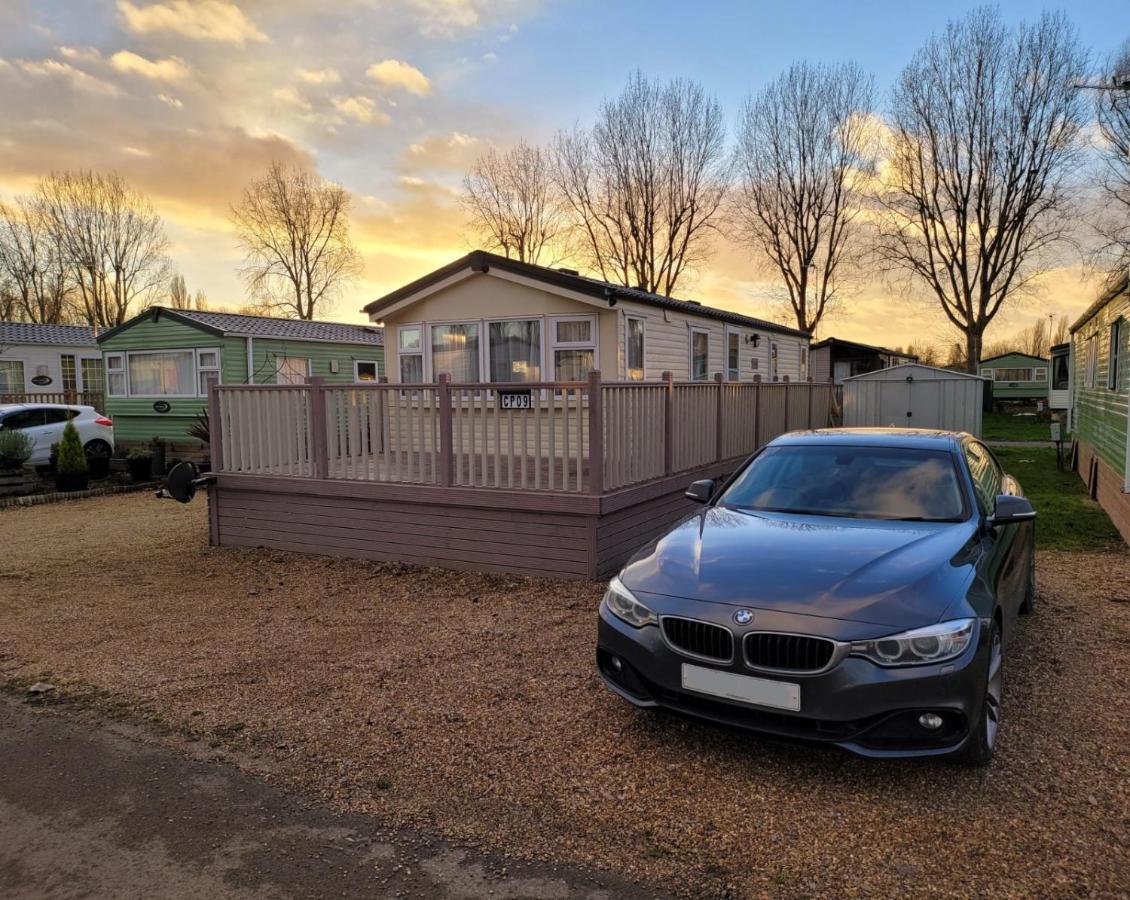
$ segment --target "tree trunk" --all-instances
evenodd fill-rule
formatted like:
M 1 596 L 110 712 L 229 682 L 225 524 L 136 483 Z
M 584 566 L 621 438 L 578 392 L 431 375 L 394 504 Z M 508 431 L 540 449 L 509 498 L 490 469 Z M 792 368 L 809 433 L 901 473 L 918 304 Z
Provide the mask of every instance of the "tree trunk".
M 979 370 L 979 363 L 982 351 L 983 341 L 983 329 L 979 328 L 972 328 L 966 332 L 966 350 L 967 354 L 966 367 L 967 372 L 973 374 L 978 374 Z

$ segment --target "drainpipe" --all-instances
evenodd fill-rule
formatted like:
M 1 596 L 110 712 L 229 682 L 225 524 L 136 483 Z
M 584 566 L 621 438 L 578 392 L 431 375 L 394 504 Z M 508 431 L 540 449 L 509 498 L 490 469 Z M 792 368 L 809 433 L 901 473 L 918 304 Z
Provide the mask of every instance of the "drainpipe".
M 254 383 L 254 364 L 253 353 L 254 351 L 253 338 L 249 336 L 245 338 L 246 344 L 246 358 L 247 382 L 249 385 Z

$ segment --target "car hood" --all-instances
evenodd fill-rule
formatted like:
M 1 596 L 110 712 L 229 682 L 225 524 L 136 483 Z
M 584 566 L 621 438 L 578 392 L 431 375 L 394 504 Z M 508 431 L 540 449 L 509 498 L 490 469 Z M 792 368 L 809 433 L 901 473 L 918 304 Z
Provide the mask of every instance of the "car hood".
M 743 511 L 712 506 L 678 526 L 637 555 L 622 572 L 621 578 L 630 591 L 907 628 L 936 622 L 971 579 L 976 523 L 924 523 L 881 521 Z

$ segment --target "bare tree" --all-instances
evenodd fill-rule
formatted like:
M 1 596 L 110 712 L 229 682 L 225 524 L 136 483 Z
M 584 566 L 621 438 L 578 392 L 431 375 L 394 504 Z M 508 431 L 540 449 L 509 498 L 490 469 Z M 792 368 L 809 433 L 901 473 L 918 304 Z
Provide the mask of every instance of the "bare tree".
M 888 261 L 930 292 L 965 339 L 965 367 L 974 372 L 981 354 L 984 331 L 1006 302 L 1020 294 L 1047 266 L 1050 252 L 1066 238 L 1070 223 L 1070 177 L 1079 162 L 1083 103 L 1071 83 L 1085 70 L 1086 60 L 1075 32 L 1062 15 L 1044 13 L 1036 23 L 1008 30 L 995 10 L 982 7 L 931 39 L 901 74 L 894 91 L 890 122 L 893 133 L 888 182 L 882 194 L 881 248 Z
M 553 143 L 557 181 L 572 218 L 580 256 L 606 280 L 670 296 L 687 268 L 703 260 L 708 252 L 707 239 L 716 226 L 728 176 L 724 121 L 719 104 L 697 83 L 679 78 L 663 85 L 635 73 L 619 96 L 604 103 L 593 128 L 560 133 Z
M 1100 185 L 1107 200 L 1098 213 L 1095 224 L 1101 243 L 1098 256 L 1104 267 L 1113 273 L 1123 273 L 1130 265 L 1130 38 L 1106 63 L 1103 82 L 1095 92 L 1095 114 L 1099 130 L 1102 167 Z
M 148 306 L 162 293 L 170 275 L 169 246 L 163 223 L 150 202 L 115 173 L 77 172 L 52 173 L 38 184 L 33 198 L 51 237 L 67 267 L 69 279 L 74 288 L 82 318 L 93 326 L 114 327 Z
M 27 197 L 19 197 L 7 205 L 0 204 L 0 280 L 4 285 L 0 290 L 4 297 L 0 310 L 4 317 L 42 324 L 68 323 L 73 317 L 69 302 L 70 285 L 67 265 L 60 248 L 47 227 L 39 204 Z
M 552 264 L 562 258 L 564 237 L 567 223 L 553 176 L 552 157 L 548 151 L 521 141 L 509 150 L 500 151 L 492 147 L 479 157 L 464 179 L 461 202 L 467 213 L 470 227 L 487 248 L 524 262 Z
M 350 194 L 343 188 L 313 173 L 277 162 L 272 163 L 264 177 L 252 182 L 230 214 L 246 257 L 241 273 L 259 310 L 301 319 L 312 319 L 320 307 L 326 307 L 345 284 L 360 272 L 361 262 L 349 235 Z
M 813 332 L 858 271 L 861 257 L 857 216 L 861 208 L 861 192 L 874 168 L 874 129 L 867 120 L 873 105 L 873 80 L 855 64 L 820 65 L 798 62 L 746 102 L 740 118 L 735 159 L 738 183 L 733 205 L 738 232 L 762 263 L 784 280 L 789 307 L 798 328 Z
M 205 311 L 208 307 L 206 296 L 202 290 L 198 290 L 195 295 L 189 293 L 184 276 L 178 273 L 170 281 L 168 291 L 168 304 L 172 309 Z

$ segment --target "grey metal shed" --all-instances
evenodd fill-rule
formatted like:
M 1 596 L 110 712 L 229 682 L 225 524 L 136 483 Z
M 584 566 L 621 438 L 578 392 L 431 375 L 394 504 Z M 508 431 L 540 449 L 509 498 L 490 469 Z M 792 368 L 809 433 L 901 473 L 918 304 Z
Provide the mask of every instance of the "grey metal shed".
M 987 380 L 977 376 L 919 364 L 906 364 L 847 378 L 843 384 L 843 420 L 846 427 L 911 427 L 963 431 L 979 436 L 981 432 L 984 389 Z

